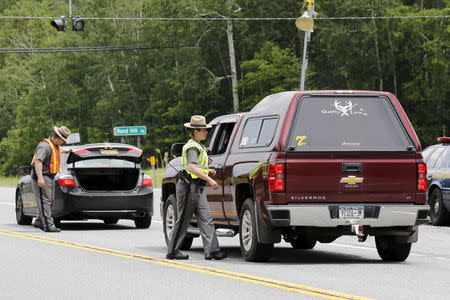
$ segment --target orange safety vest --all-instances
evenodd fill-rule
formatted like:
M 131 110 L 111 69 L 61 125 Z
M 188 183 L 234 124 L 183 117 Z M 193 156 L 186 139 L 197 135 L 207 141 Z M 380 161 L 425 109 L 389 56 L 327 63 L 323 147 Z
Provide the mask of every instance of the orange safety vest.
M 49 144 L 51 148 L 52 153 L 51 154 L 49 169 L 50 174 L 55 174 L 61 171 L 60 152 L 59 146 L 54 144 L 48 139 L 44 139 L 44 140 L 39 143 L 41 143 L 45 142 Z M 31 164 L 33 165 L 35 162 L 36 157 L 36 153 L 35 153 L 32 160 Z

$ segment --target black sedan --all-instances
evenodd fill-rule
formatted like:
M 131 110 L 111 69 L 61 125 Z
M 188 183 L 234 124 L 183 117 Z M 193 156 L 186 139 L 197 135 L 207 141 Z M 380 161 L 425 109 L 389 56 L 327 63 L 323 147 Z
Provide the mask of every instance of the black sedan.
M 63 220 L 101 219 L 107 224 L 116 224 L 119 219 L 133 219 L 137 228 L 149 228 L 153 214 L 153 188 L 152 179 L 144 173 L 139 164 L 142 159 L 142 150 L 131 145 L 111 143 L 99 143 L 72 147 L 71 152 L 62 154 L 61 158 L 62 166 L 62 171 L 55 176 L 55 200 L 52 207 L 52 215 L 57 226 Z M 33 217 L 38 217 L 38 212 L 31 185 L 31 175 L 21 177 L 16 190 L 16 215 L 17 223 L 21 225 L 30 225 Z
M 446 225 L 450 224 L 450 137 L 443 137 L 438 138 L 439 144 L 433 145 L 425 149 L 422 153 L 428 168 L 427 179 L 428 177 L 428 188 L 431 221 L 433 225 Z

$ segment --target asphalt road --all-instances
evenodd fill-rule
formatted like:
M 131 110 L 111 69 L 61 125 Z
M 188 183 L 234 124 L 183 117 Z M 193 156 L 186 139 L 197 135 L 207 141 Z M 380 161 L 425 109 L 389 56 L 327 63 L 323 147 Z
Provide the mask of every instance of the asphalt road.
M 205 261 L 203 254 L 201 240 L 196 239 L 191 250 L 187 252 L 191 258 L 187 261 L 168 261 L 164 259 L 166 248 L 162 231 L 162 222 L 159 213 L 159 191 L 155 191 L 155 214 L 150 229 L 135 229 L 133 221 L 122 220 L 116 225 L 106 225 L 100 221 L 62 222 L 62 233 L 45 233 L 31 226 L 20 226 L 16 224 L 14 212 L 14 188 L 0 187 L 0 299 L 205 299 L 391 299 L 450 299 L 450 227 L 421 226 L 418 243 L 414 244 L 408 260 L 402 263 L 383 263 L 375 250 L 374 239 L 369 237 L 365 243 L 358 243 L 355 237 L 343 237 L 330 244 L 317 244 L 313 250 L 294 250 L 286 242 L 276 245 L 273 258 L 268 263 L 248 263 L 241 258 L 238 238 L 219 238 L 220 245 L 230 254 L 228 259 L 221 261 Z

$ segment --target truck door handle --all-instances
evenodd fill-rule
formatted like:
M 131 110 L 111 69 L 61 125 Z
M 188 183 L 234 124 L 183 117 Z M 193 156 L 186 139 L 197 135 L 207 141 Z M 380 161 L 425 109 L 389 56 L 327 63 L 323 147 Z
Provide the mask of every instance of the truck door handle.
M 342 163 L 342 172 L 345 173 L 362 173 L 363 168 L 362 167 L 362 163 Z

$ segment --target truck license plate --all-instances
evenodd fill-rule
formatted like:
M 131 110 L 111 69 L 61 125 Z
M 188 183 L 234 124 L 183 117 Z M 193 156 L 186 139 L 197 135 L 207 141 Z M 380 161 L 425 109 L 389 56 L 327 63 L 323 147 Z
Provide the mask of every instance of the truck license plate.
M 360 219 L 364 218 L 364 207 L 362 206 L 340 206 L 339 209 L 339 219 Z

